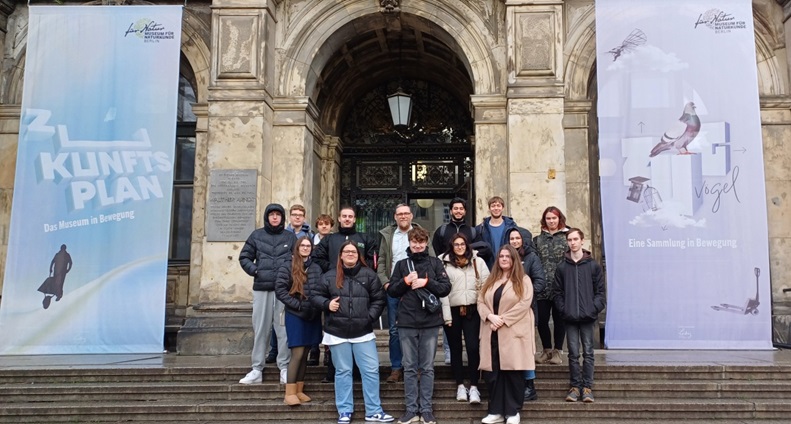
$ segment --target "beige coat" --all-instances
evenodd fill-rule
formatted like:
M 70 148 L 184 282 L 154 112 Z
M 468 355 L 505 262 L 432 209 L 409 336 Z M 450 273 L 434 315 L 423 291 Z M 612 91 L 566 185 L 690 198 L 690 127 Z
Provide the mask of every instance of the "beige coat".
M 532 308 L 533 290 L 530 278 L 526 275 L 523 280 L 524 290 L 523 296 L 520 300 L 516 295 L 510 282 L 506 282 L 499 305 L 499 316 L 506 322 L 498 331 L 500 358 L 500 369 L 509 371 L 530 370 L 535 369 L 534 353 L 536 352 L 534 317 Z M 483 295 L 479 295 L 477 306 L 482 321 L 480 331 L 480 364 L 479 369 L 485 371 L 492 371 L 491 340 L 492 331 L 490 327 L 490 322 L 487 318 L 493 311 L 493 298 L 495 290 L 503 283 L 498 281 Z
M 474 252 L 472 259 L 474 260 L 478 270 L 479 280 L 475 279 L 475 270 L 471 262 L 465 268 L 458 268 L 448 262 L 450 260 L 448 254 L 444 254 L 439 257 L 443 262 L 447 274 L 452 286 L 450 294 L 448 296 L 441 298 L 443 317 L 446 324 L 450 323 L 452 319 L 451 314 L 451 307 L 455 306 L 472 305 L 477 303 L 480 286 L 489 277 L 489 270 L 484 260 L 478 257 Z

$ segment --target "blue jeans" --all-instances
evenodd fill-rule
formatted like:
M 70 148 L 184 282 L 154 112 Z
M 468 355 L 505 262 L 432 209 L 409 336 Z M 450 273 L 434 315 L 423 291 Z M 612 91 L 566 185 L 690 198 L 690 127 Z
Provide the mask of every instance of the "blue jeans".
M 570 380 L 570 386 L 580 388 L 592 388 L 594 375 L 594 361 L 593 336 L 595 321 L 589 322 L 565 322 L 566 337 L 568 353 Z M 579 361 L 580 351 L 580 343 L 582 344 L 583 356 L 582 373 L 580 373 L 580 365 Z
M 339 414 L 344 412 L 353 413 L 353 380 L 352 373 L 353 363 L 357 365 L 361 373 L 366 416 L 382 412 L 379 388 L 379 364 L 375 339 L 360 343 L 352 343 L 348 342 L 330 346 L 332 361 L 336 369 L 334 383 L 336 407 Z
M 397 370 L 402 368 L 402 351 L 399 339 L 398 327 L 396 325 L 397 312 L 400 298 L 393 298 L 388 295 L 387 297 L 389 334 L 389 357 L 392 370 Z
M 432 399 L 434 383 L 434 361 L 437 349 L 439 327 L 435 327 L 419 329 L 401 327 L 399 331 L 401 346 L 403 354 L 403 360 L 405 403 L 406 412 L 416 413 L 433 412 Z M 420 370 L 420 378 L 418 378 L 418 370 Z

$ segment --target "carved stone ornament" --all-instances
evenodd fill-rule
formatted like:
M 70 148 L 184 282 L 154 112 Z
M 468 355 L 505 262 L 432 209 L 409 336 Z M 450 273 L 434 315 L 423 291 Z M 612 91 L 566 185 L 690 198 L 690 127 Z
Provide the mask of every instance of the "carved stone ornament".
M 393 13 L 400 12 L 400 0 L 380 0 L 379 2 L 382 9 L 381 12 L 384 13 Z

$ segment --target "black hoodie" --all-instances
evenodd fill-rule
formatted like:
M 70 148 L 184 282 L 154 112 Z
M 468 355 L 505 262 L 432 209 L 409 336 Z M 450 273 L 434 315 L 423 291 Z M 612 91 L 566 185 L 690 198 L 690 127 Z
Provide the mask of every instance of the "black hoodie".
M 246 273 L 254 277 L 253 290 L 260 291 L 274 291 L 277 271 L 286 261 L 290 261 L 293 247 L 296 242 L 296 237 L 293 232 L 285 231 L 285 209 L 279 204 L 269 204 L 266 208 L 264 214 L 264 227 L 256 230 L 249 236 L 239 255 L 240 264 Z M 269 223 L 268 216 L 271 212 L 279 212 L 281 216 L 281 221 L 279 225 L 273 226 Z
M 570 256 L 570 251 L 566 252 L 564 259 L 558 266 L 554 278 L 557 291 L 554 298 L 554 304 L 561 313 L 563 320 L 569 322 L 588 322 L 596 320 L 599 313 L 603 311 L 606 304 L 604 280 L 601 266 L 593 259 L 589 251 L 583 250 L 583 257 L 576 263 Z

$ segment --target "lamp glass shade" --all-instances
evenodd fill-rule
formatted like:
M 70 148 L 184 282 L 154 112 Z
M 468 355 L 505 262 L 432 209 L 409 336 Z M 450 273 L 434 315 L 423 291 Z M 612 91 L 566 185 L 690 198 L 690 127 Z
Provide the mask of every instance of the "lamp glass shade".
M 412 101 L 410 95 L 405 93 L 399 88 L 395 93 L 388 96 L 388 102 L 394 126 L 408 126 L 411 118 Z
M 416 203 L 422 208 L 427 209 L 432 207 L 434 203 L 434 199 L 417 199 Z

